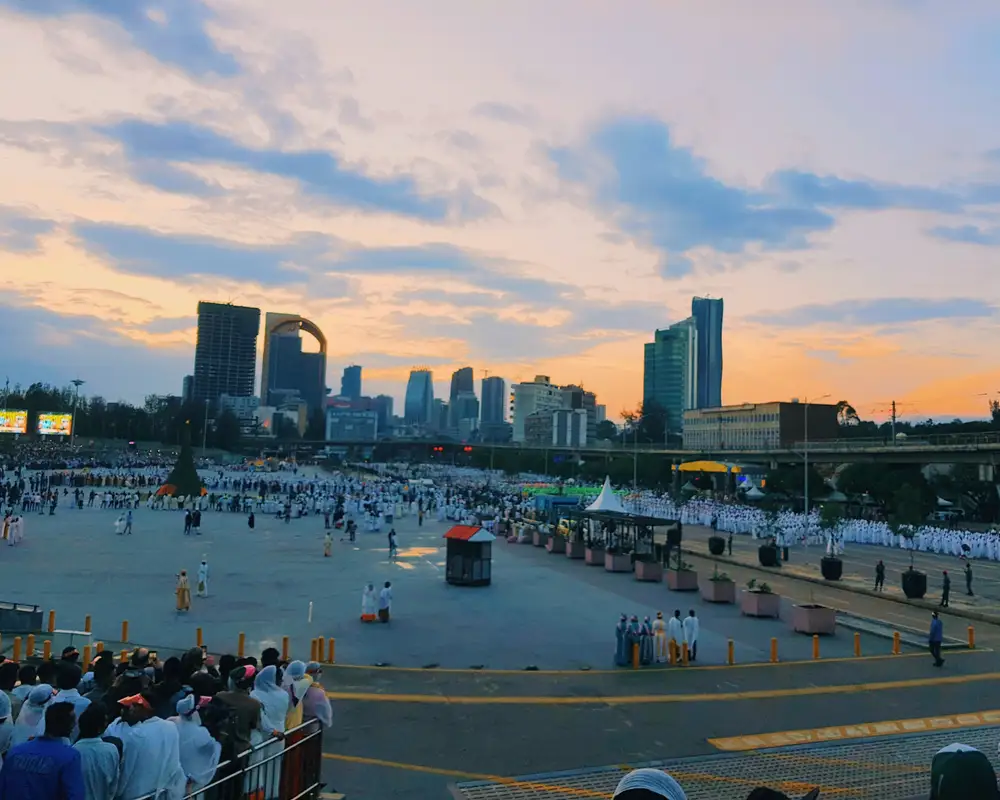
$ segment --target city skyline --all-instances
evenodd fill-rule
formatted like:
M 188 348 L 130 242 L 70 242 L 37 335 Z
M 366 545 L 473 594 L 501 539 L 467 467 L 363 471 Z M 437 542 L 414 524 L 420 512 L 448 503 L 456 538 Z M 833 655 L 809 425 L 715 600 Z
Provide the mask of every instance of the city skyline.
M 327 383 L 336 393 L 343 366 L 363 365 L 365 395 L 389 394 L 402 411 L 409 370 L 418 363 L 434 370 L 434 397 L 450 397 L 449 375 L 464 365 L 517 384 L 540 374 L 594 391 L 612 419 L 643 399 L 643 343 L 687 316 L 691 296 L 726 298 L 723 403 L 758 402 L 826 395 L 850 401 L 864 418 L 884 419 L 892 399 L 904 418 L 982 418 L 1000 386 L 1000 368 L 992 346 L 998 334 L 1000 142 L 992 97 L 1000 65 L 991 43 L 1000 29 L 1000 7 L 976 0 L 953 7 L 930 4 L 763 0 L 751 11 L 715 1 L 689 6 L 648 2 L 601 8 L 554 0 L 544 15 L 518 0 L 500 10 L 436 0 L 417 9 L 377 1 L 330 11 L 317 0 L 289 0 L 281 5 L 180 0 L 167 11 L 145 0 L 126 7 L 86 0 L 39 4 L 0 0 L 0 46 L 20 67 L 0 78 L 0 334 L 31 343 L 4 359 L 11 383 L 87 381 L 87 393 L 141 404 L 144 394 L 176 394 L 192 368 L 198 300 L 300 312 L 329 336 Z M 388 47 L 400 60 L 378 57 Z

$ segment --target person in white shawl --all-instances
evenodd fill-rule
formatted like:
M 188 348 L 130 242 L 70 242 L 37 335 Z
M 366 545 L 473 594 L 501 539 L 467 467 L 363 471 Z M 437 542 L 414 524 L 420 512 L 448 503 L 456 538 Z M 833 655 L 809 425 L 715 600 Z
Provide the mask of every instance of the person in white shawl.
M 168 719 L 177 726 L 179 741 L 180 761 L 187 780 L 187 793 L 195 795 L 197 800 L 201 800 L 205 795 L 197 793 L 211 782 L 218 767 L 221 754 L 221 745 L 202 725 L 198 710 L 200 705 L 195 696 L 191 694 L 178 701 L 176 705 L 177 715 Z M 208 701 L 209 697 L 201 700 Z
M 244 791 L 252 792 L 263 788 L 265 800 L 277 800 L 280 794 L 281 780 L 281 755 L 284 749 L 284 729 L 290 701 L 288 691 L 279 687 L 277 667 L 269 665 L 258 672 L 250 696 L 260 702 L 262 707 L 257 727 L 251 733 L 251 743 L 255 748 L 250 760 L 250 765 L 261 764 L 258 769 L 249 771 L 245 780 Z M 279 740 L 265 745 L 268 740 L 275 737 Z
M 39 724 L 44 720 L 44 712 L 51 701 L 54 693 L 52 686 L 48 684 L 41 684 L 34 687 L 27 696 L 19 713 L 12 732 L 10 743 L 10 748 L 23 743 L 36 735 Z
M 9 748 L 14 728 L 14 724 L 12 718 L 12 707 L 10 699 L 5 692 L 0 692 L 0 763 L 2 763 L 2 756 L 4 756 Z
M 104 735 L 120 739 L 123 745 L 122 766 L 117 796 L 124 799 L 152 797 L 156 800 L 182 800 L 186 786 L 186 778 L 180 762 L 179 736 L 177 726 L 155 716 L 150 697 L 138 694 L 120 700 L 122 715 L 108 726 Z
M 285 730 L 290 730 L 299 726 L 303 723 L 303 704 L 308 690 L 312 682 L 312 678 L 306 674 L 306 666 L 304 662 L 298 660 L 290 662 L 283 678 L 282 687 L 288 692 L 290 701 L 289 708 L 285 722 Z
M 368 583 L 363 590 L 362 603 L 362 620 L 371 620 L 376 616 L 377 604 L 377 597 L 372 583 Z
M 322 674 L 321 665 L 317 662 L 310 662 L 306 668 L 306 673 L 312 680 L 303 700 L 304 719 L 317 719 L 324 729 L 332 726 L 332 708 L 325 690 L 321 684 Z

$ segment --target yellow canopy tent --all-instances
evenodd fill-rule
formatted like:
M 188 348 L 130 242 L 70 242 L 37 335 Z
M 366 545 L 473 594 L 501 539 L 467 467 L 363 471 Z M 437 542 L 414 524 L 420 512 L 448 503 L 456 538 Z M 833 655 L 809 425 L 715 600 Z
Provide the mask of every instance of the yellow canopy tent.
M 735 474 L 741 474 L 742 470 L 741 466 L 712 461 L 704 460 L 683 463 L 674 469 L 683 472 L 727 473 L 731 472 Z

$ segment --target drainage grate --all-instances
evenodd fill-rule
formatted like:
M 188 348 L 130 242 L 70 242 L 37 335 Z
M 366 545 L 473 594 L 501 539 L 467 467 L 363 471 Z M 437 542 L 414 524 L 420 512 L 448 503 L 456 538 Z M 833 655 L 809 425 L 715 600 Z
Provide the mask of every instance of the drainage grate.
M 681 783 L 689 800 L 743 800 L 755 786 L 768 785 L 795 797 L 819 785 L 822 798 L 840 797 L 864 800 L 901 800 L 928 795 L 930 760 L 939 749 L 957 741 L 982 750 L 998 768 L 999 727 L 980 728 L 863 740 L 846 743 L 790 747 L 781 749 L 661 761 L 638 765 L 665 769 Z M 469 782 L 456 784 L 457 796 L 470 800 L 608 800 L 621 777 L 634 767 L 617 766 L 529 776 L 497 782 Z

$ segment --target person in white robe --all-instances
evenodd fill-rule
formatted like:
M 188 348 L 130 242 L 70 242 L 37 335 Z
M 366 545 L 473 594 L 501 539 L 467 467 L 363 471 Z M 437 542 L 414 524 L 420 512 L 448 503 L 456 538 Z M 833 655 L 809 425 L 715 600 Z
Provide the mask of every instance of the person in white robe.
M 250 768 L 244 782 L 244 790 L 250 793 L 263 788 L 264 800 L 276 800 L 280 797 L 281 779 L 281 755 L 284 749 L 283 738 L 290 700 L 288 692 L 277 685 L 277 667 L 269 665 L 258 672 L 250 696 L 261 703 L 261 710 L 257 728 L 251 732 L 251 743 L 254 749 L 249 762 Z M 264 744 L 275 737 L 282 737 L 275 741 Z M 251 768 L 256 764 L 263 764 L 256 770 Z
M 363 591 L 362 602 L 362 608 L 361 612 L 363 621 L 371 621 L 375 618 L 377 609 L 377 597 L 372 583 L 368 583 Z
M 689 652 L 689 660 L 693 662 L 697 660 L 697 646 L 700 624 L 693 608 L 691 609 L 688 617 L 683 620 L 683 629 L 685 640 L 688 644 Z
M 673 641 L 676 648 L 675 652 L 678 658 L 682 650 L 682 645 L 685 640 L 683 626 L 680 617 L 680 610 L 675 610 L 674 616 L 669 621 L 667 625 L 667 634 L 668 640 Z
M 306 673 L 312 680 L 303 700 L 303 714 L 305 720 L 317 719 L 324 729 L 332 727 L 332 706 L 324 688 L 321 683 L 322 675 L 321 665 L 317 662 L 310 662 L 306 667 Z
M 666 624 L 663 619 L 663 612 L 657 612 L 656 618 L 652 624 L 652 628 L 654 635 L 654 641 L 655 659 L 657 663 L 666 663 L 668 660 L 668 640 L 666 628 Z
M 112 800 L 116 797 L 120 776 L 120 758 L 118 749 L 114 744 L 104 741 L 101 737 L 106 727 L 105 709 L 99 704 L 90 704 L 79 717 L 76 722 L 80 732 L 80 736 L 74 747 L 80 754 L 86 800 Z
M 167 720 L 177 725 L 179 741 L 179 751 L 181 766 L 187 781 L 186 792 L 197 800 L 203 800 L 206 796 L 199 791 L 211 783 L 219 764 L 221 753 L 221 746 L 202 725 L 198 709 L 200 705 L 193 694 L 178 701 L 176 705 L 177 716 L 171 717 Z M 206 703 L 210 698 L 201 698 Z
M 197 596 L 202 597 L 208 597 L 209 568 L 205 555 L 203 558 L 198 568 L 197 583 Z
M 155 716 L 150 699 L 140 694 L 121 699 L 118 704 L 123 707 L 122 715 L 108 726 L 104 735 L 119 738 L 123 745 L 120 780 L 117 797 L 124 799 L 151 796 L 161 800 L 182 800 L 186 786 L 186 777 L 181 766 L 178 729 L 176 725 Z
M 37 734 L 39 724 L 44 724 L 44 713 L 52 699 L 54 692 L 53 687 L 48 684 L 40 684 L 32 689 L 27 695 L 16 720 L 11 736 L 10 748 L 26 742 Z

